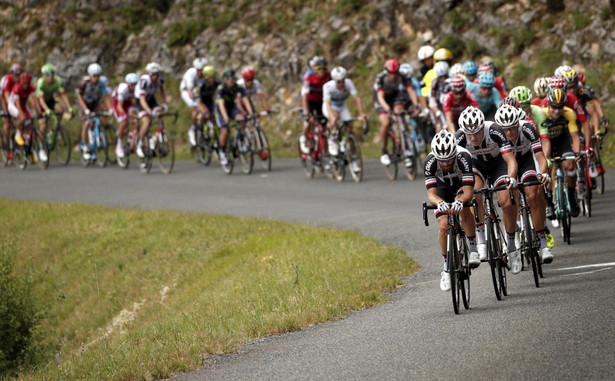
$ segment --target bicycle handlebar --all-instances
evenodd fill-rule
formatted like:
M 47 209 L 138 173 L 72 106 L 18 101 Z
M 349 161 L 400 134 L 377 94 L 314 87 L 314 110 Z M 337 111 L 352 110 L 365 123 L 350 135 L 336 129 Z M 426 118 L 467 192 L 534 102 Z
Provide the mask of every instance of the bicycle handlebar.
M 541 181 L 539 181 L 533 180 L 535 181 L 517 183 L 516 188 L 520 190 L 522 190 L 527 187 L 539 185 L 543 185 Z
M 429 226 L 429 224 L 427 216 L 427 210 L 433 210 L 438 209 L 438 205 L 428 205 L 427 202 L 423 202 L 423 218 L 425 225 L 425 226 Z M 463 206 L 465 208 L 470 207 L 474 207 L 475 211 L 476 202 L 474 198 L 471 203 L 464 203 Z M 452 204 L 448 202 L 449 206 Z
M 177 121 L 178 117 L 178 111 L 173 111 L 175 112 L 166 112 L 158 114 L 153 115 L 154 117 L 159 118 L 167 116 L 173 116 L 174 118 L 173 123 L 175 123 Z
M 552 158 L 549 159 L 549 161 L 558 163 L 563 161 L 570 160 L 574 160 L 578 157 L 580 157 L 587 156 L 587 152 L 583 151 L 579 151 L 581 152 L 576 152 L 572 155 L 564 156 L 560 156 Z

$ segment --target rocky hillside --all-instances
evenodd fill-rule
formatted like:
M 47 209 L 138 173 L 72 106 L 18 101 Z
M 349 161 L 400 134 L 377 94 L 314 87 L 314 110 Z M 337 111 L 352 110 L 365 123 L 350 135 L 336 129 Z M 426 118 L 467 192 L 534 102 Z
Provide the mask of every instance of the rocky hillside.
M 171 78 L 179 79 L 194 57 L 207 56 L 220 71 L 225 65 L 238 69 L 246 64 L 255 65 L 259 77 L 268 87 L 274 106 L 283 111 L 299 105 L 298 87 L 310 57 L 319 54 L 326 56 L 332 64 L 346 66 L 357 81 L 366 103 L 371 80 L 386 58 L 393 56 L 417 65 L 416 51 L 424 42 L 451 49 L 457 59 L 482 61 L 487 54 L 496 60 L 511 85 L 531 84 L 536 75 L 552 72 L 553 68 L 563 62 L 572 63 L 584 71 L 600 96 L 608 102 L 615 89 L 615 71 L 611 62 L 615 57 L 615 2 L 603 0 L 574 1 L 534 0 L 431 0 L 334 0 L 325 2 L 310 0 L 278 2 L 239 0 L 182 1 L 158 0 L 1 0 L 0 5 L 0 69 L 5 69 L 13 59 L 23 62 L 29 70 L 36 71 L 46 60 L 56 65 L 60 76 L 74 85 L 90 62 L 99 61 L 110 78 L 119 79 L 129 71 L 138 70 L 151 60 L 160 62 Z

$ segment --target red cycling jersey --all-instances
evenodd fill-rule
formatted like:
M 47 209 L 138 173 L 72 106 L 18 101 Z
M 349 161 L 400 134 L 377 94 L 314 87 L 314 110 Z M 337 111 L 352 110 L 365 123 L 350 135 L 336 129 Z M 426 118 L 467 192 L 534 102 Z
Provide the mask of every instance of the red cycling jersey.
M 567 100 L 565 106 L 571 108 L 575 113 L 578 120 L 580 124 L 587 122 L 587 115 L 584 109 L 582 104 L 576 96 L 572 94 L 568 93 L 567 96 Z M 548 103 L 546 97 L 540 102 L 539 106 L 542 108 L 546 108 Z
M 325 83 L 331 80 L 330 73 L 327 72 L 321 79 L 314 70 L 309 70 L 304 77 L 302 91 L 302 96 L 306 94 L 309 101 L 323 101 L 323 91 L 322 89 Z
M 9 99 L 9 103 L 14 103 L 18 101 L 21 107 L 21 109 L 26 119 L 30 118 L 31 115 L 26 105 L 28 98 L 32 94 L 34 94 L 36 90 L 33 85 L 29 84 L 24 87 L 19 81 L 12 87 L 11 95 Z M 18 112 L 16 110 L 12 112 Z M 15 117 L 17 115 L 12 115 Z
M 13 87 L 16 82 L 14 80 L 12 75 L 10 74 L 6 74 L 8 75 L 3 76 L 0 82 L 0 90 L 2 94 L 6 93 L 10 93 Z
M 457 120 L 464 109 L 471 105 L 478 108 L 479 106 L 475 96 L 474 92 L 466 89 L 465 92 L 465 96 L 459 101 L 456 100 L 454 96 L 452 91 L 447 92 L 443 97 L 443 104 L 442 102 L 444 112 L 453 112 L 453 120 Z

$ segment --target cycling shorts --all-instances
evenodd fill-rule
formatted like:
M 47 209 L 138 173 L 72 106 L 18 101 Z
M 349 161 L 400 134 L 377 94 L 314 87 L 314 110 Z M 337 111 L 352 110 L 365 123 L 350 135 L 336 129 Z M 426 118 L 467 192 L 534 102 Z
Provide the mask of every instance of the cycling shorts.
M 389 106 L 390 108 L 394 108 L 397 105 L 404 105 L 406 96 L 407 98 L 407 93 L 401 91 L 397 91 L 397 92 L 384 97 L 385 101 Z M 376 110 L 377 115 L 383 114 L 387 112 L 382 108 L 382 107 L 378 101 L 377 96 L 377 92 L 373 92 L 374 105 L 374 109 Z
M 9 102 L 8 105 L 9 113 L 14 119 L 18 119 L 19 115 L 19 111 L 17 107 L 14 102 Z M 27 119 L 31 118 L 31 114 L 27 106 L 23 106 L 25 107 L 22 107 L 22 112 L 23 110 L 26 119 Z
M 231 108 L 226 110 L 229 118 L 229 120 L 235 120 L 237 116 L 241 114 L 241 112 L 238 107 L 235 106 Z M 218 107 L 216 107 L 216 122 L 219 129 L 224 129 L 229 127 L 227 126 L 223 126 L 224 124 L 223 118 Z
M 573 154 L 573 151 L 569 135 L 567 134 L 563 134 L 558 137 L 550 139 L 551 143 L 551 157 L 565 156 Z
M 508 176 L 508 168 L 506 163 L 501 156 L 487 162 L 480 160 L 472 159 L 473 166 L 473 170 L 474 174 L 482 179 L 484 184 L 486 183 L 486 179 L 490 179 L 493 186 L 501 186 Z
M 134 113 L 138 113 L 137 107 L 130 101 L 124 101 L 123 106 L 124 112 L 120 112 L 118 106 L 118 101 L 114 100 L 112 102 L 113 113 L 115 118 L 118 123 L 120 123 L 127 119 L 127 115 Z
M 438 181 L 437 186 L 437 190 L 438 196 L 442 198 L 445 202 L 449 203 L 453 203 L 457 195 L 463 193 L 463 187 L 461 181 L 457 180 L 458 181 L 454 181 L 452 187 L 450 184 Z M 444 214 L 440 212 L 436 209 L 435 212 L 435 217 L 438 218 Z
M 318 116 L 322 116 L 323 114 L 322 110 L 323 106 L 323 101 L 314 101 L 308 100 L 308 112 L 311 116 L 314 112 Z
M 152 109 L 153 113 L 157 113 L 161 109 L 158 105 L 155 97 L 154 96 L 145 99 L 150 109 Z M 143 118 L 144 116 L 148 115 L 147 111 L 144 110 L 138 98 L 136 102 L 136 104 L 137 108 L 139 112 L 138 116 L 139 118 Z
M 527 154 L 517 158 L 518 169 L 517 172 L 518 182 L 524 182 L 537 181 L 538 179 L 537 175 L 536 164 L 534 160 L 534 156 L 531 152 Z
M 185 89 L 181 89 L 181 97 L 182 99 L 188 107 L 193 108 L 197 106 L 197 102 L 195 98 L 194 100 L 192 93 L 192 90 Z
M 339 121 L 343 122 L 352 120 L 352 115 L 351 115 L 349 110 L 345 104 L 341 107 L 336 107 L 332 105 L 331 106 L 332 110 L 339 113 Z M 327 109 L 326 104 L 327 103 L 323 102 L 322 110 L 322 114 L 328 119 L 330 118 L 330 114 L 329 116 Z

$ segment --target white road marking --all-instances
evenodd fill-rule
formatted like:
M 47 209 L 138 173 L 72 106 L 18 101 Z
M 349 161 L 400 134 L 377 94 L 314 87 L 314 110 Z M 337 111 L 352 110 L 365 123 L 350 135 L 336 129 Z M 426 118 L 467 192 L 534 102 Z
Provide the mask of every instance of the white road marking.
M 563 274 L 563 276 L 571 276 L 582 275 L 591 274 L 599 272 L 606 270 L 612 269 L 614 267 L 606 267 L 608 268 L 604 268 L 591 271 L 577 273 L 569 274 Z
M 586 268 L 601 267 L 615 266 L 615 262 L 611 262 L 609 263 L 597 264 L 593 264 L 580 266 L 563 268 L 555 269 L 560 271 L 573 270 Z

